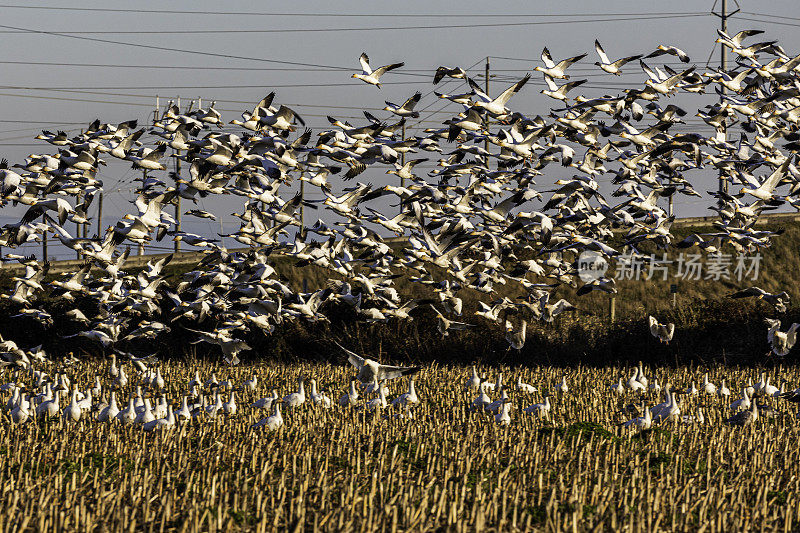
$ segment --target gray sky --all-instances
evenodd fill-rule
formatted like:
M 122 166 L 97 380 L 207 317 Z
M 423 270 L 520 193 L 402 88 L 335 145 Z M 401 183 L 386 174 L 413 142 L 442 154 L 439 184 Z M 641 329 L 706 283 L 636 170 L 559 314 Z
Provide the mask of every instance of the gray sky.
M 147 123 L 159 94 L 162 105 L 171 98 L 214 100 L 228 122 L 274 89 L 277 101 L 295 108 L 312 128 L 327 128 L 326 114 L 363 124 L 362 108 L 384 118 L 384 99 L 399 103 L 419 89 L 425 96 L 416 109 L 423 110 L 422 121 L 408 128 L 409 135 L 439 124 L 459 109 L 438 99 L 429 91 L 461 91 L 460 81 L 433 87 L 431 76 L 438 65 L 473 67 L 472 75 L 482 74 L 486 56 L 491 56 L 491 93 L 502 90 L 539 64 L 542 47 L 547 46 L 556 60 L 586 52 L 589 56 L 569 70 L 574 79 L 588 77 L 589 82 L 576 91 L 586 95 L 618 94 L 623 87 L 640 87 L 646 78 L 635 63 L 629 64 L 623 77 L 609 76 L 595 67 L 594 38 L 598 38 L 611 58 L 653 51 L 659 44 L 672 44 L 686 51 L 699 68 L 704 67 L 713 49 L 719 20 L 709 14 L 713 1 L 640 2 L 612 0 L 601 2 L 505 2 L 493 5 L 463 0 L 454 12 L 452 2 L 302 2 L 303 11 L 291 15 L 292 7 L 286 3 L 189 1 L 120 3 L 71 1 L 36 4 L 89 10 L 23 9 L 0 3 L 4 17 L 0 28 L 4 81 L 0 91 L 0 153 L 14 164 L 30 153 L 53 153 L 56 148 L 32 138 L 42 129 L 64 129 L 74 134 L 96 117 L 110 124 L 134 118 Z M 795 1 L 743 2 L 741 14 L 729 21 L 729 34 L 745 28 L 766 29 L 765 39 L 778 39 L 791 56 L 798 51 L 796 34 L 800 21 L 800 5 Z M 132 169 L 107 157 L 110 164 L 99 172 L 107 190 L 104 222 L 108 225 L 130 210 Z M 546 114 L 556 102 L 539 94 L 543 82 L 536 72 L 530 83 L 510 101 L 510 107 L 529 115 Z M 382 91 L 350 78 L 350 74 L 359 70 L 358 57 L 365 50 L 375 66 L 404 60 L 405 68 L 387 73 Z M 238 199 L 217 201 L 204 207 L 223 216 L 227 231 L 234 231 L 235 219 L 228 215 L 243 202 Z M 710 203 L 706 198 L 677 204 L 679 216 L 705 214 Z M 714 100 L 713 96 L 672 98 L 691 112 Z M 209 232 L 219 228 L 204 221 L 185 224 L 188 231 Z M 376 171 L 359 179 L 379 184 L 395 178 Z M 8 27 L 48 32 L 71 32 L 72 37 L 23 32 Z M 547 173 L 538 180 L 542 190 L 559 175 Z M 17 211 L 6 208 L 0 215 L 2 223 L 17 216 Z M 687 127 L 706 132 L 708 128 L 694 117 Z M 675 62 L 671 55 L 647 61 L 653 65 Z M 710 59 L 713 66 L 719 63 L 718 45 Z M 165 50 L 122 45 L 118 42 L 169 49 Z M 104 9 L 130 9 L 134 12 L 100 11 Z M 204 54 L 181 53 L 175 49 L 198 51 Z M 319 65 L 314 67 L 279 62 Z M 714 187 L 712 175 L 707 188 Z

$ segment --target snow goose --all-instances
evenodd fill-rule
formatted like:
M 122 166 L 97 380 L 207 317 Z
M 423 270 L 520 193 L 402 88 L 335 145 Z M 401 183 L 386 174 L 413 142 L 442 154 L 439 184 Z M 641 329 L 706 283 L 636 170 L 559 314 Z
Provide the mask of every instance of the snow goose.
M 301 406 L 305 402 L 306 398 L 305 390 L 304 385 L 304 381 L 302 378 L 297 381 L 299 381 L 298 390 L 285 396 L 282 402 L 287 409 L 292 409 Z
M 362 69 L 362 73 L 355 73 L 350 77 L 358 79 L 368 84 L 376 86 L 381 89 L 380 78 L 385 72 L 405 66 L 403 62 L 382 66 L 374 70 L 370 67 L 368 55 L 364 51 L 359 58 Z
M 419 112 L 415 111 L 414 110 L 415 105 L 419 102 L 422 96 L 421 92 L 417 91 L 413 96 L 409 98 L 401 105 L 399 105 L 386 101 L 387 106 L 382 109 L 389 111 L 398 116 L 402 117 L 419 118 Z
M 705 423 L 705 418 L 703 413 L 702 408 L 697 408 L 697 415 L 683 415 L 680 420 L 685 424 L 696 424 L 701 425 Z
M 142 425 L 152 421 L 156 419 L 156 418 L 152 410 L 151 404 L 149 398 L 144 398 L 144 410 L 137 415 L 134 421 L 137 425 Z
M 25 423 L 31 417 L 30 402 L 21 402 L 12 409 L 11 414 L 11 419 L 14 424 L 20 425 Z
M 433 81 L 434 85 L 438 84 L 444 77 L 448 77 L 456 79 L 463 79 L 466 77 L 466 73 L 463 68 L 459 67 L 450 68 L 443 66 L 439 66 L 436 70 Z
M 468 390 L 473 389 L 477 389 L 480 387 L 481 381 L 480 377 L 479 377 L 476 369 L 473 365 L 471 371 L 472 372 L 471 377 L 466 380 L 465 389 Z
M 553 60 L 549 50 L 545 47 L 542 52 L 541 58 L 545 66 L 544 68 L 539 66 L 535 67 L 534 70 L 556 79 L 569 79 L 569 76 L 565 74 L 567 68 L 576 62 L 584 58 L 588 54 L 583 54 L 560 61 L 557 65 Z
M 342 394 L 339 401 L 339 405 L 344 407 L 351 406 L 355 405 L 358 399 L 358 393 L 356 389 L 356 380 L 351 380 L 349 391 Z
M 408 404 L 415 404 L 419 403 L 419 399 L 416 393 L 414 380 L 409 380 L 409 386 L 408 391 L 402 394 L 393 400 L 392 403 L 393 406 L 405 406 Z
M 715 395 L 717 392 L 717 388 L 713 383 L 709 382 L 707 373 L 705 373 L 704 378 L 703 391 L 707 394 L 711 395 Z
M 276 402 L 275 407 L 275 413 L 268 417 L 262 419 L 253 425 L 254 429 L 255 428 L 265 427 L 270 430 L 276 430 L 280 428 L 284 424 L 284 420 L 281 414 L 280 409 L 280 404 Z
M 725 379 L 722 379 L 721 384 L 717 391 L 717 395 L 722 398 L 726 399 L 730 397 L 731 393 L 728 387 L 726 386 Z
M 379 380 L 392 380 L 403 376 L 412 375 L 419 371 L 422 367 L 403 367 L 383 365 L 369 358 L 364 358 L 345 348 L 337 343 L 334 343 L 347 354 L 349 362 L 358 370 L 357 379 L 363 383 L 368 383 L 377 378 Z
M 317 385 L 315 379 L 311 379 L 309 383 L 310 383 L 310 393 L 309 395 L 311 400 L 314 405 L 319 405 L 325 408 L 330 408 L 332 403 L 330 398 L 323 392 L 317 392 Z
M 523 382 L 521 375 L 519 375 L 515 385 L 515 389 L 520 392 L 531 394 L 538 391 L 537 388 L 529 384 Z
M 786 332 L 780 331 L 781 324 L 779 319 L 765 319 L 769 327 L 767 335 L 768 341 L 770 343 L 772 352 L 777 356 L 782 357 L 788 354 L 791 350 L 796 342 L 797 335 L 796 331 L 800 326 L 798 323 L 793 323 Z
M 641 361 L 639 361 L 638 364 L 638 373 L 636 377 L 636 380 L 644 386 L 645 388 L 648 387 L 648 381 L 647 377 L 646 377 L 643 369 L 643 365 Z
M 473 401 L 471 405 L 472 409 L 476 411 L 483 411 L 491 402 L 491 398 L 486 394 L 485 387 L 485 382 L 482 382 L 479 387 L 479 394 Z
M 499 407 L 497 412 L 495 416 L 495 420 L 497 424 L 502 425 L 509 425 L 511 421 L 510 413 L 511 405 L 510 401 L 504 401 Z
M 559 87 L 550 76 L 544 75 L 544 79 L 549 89 L 544 89 L 540 91 L 542 94 L 561 101 L 567 101 L 567 94 L 570 90 L 587 82 L 587 79 L 577 80 L 576 81 L 567 83 Z
M 110 422 L 116 418 L 119 411 L 119 407 L 117 404 L 117 395 L 115 391 L 111 391 L 111 402 L 97 413 L 97 422 Z
M 377 377 L 374 377 L 370 383 L 366 384 L 362 384 L 361 388 L 364 394 L 376 394 L 379 390 L 381 384 L 378 381 Z
M 191 414 L 191 410 L 189 409 L 187 396 L 182 396 L 181 407 L 177 413 L 178 418 L 188 419 L 192 418 Z
M 258 382 L 257 376 L 253 375 L 251 378 L 243 382 L 243 389 L 249 391 L 253 391 L 256 389 Z
M 771 377 L 767 376 L 766 381 L 764 385 L 761 389 L 760 393 L 767 396 L 775 396 L 779 392 L 780 392 L 779 388 L 774 386 L 775 385 L 770 384 L 770 378 Z
M 172 406 L 169 406 L 167 414 L 165 417 L 156 419 L 152 421 L 145 423 L 141 428 L 146 431 L 151 431 L 165 429 L 170 429 L 176 427 L 176 420 L 175 416 L 173 412 Z
M 75 422 L 79 421 L 82 411 L 78 404 L 77 395 L 77 391 L 75 388 L 72 392 L 71 401 L 69 405 L 63 410 L 62 416 L 65 421 L 70 421 Z
M 476 100 L 472 103 L 474 108 L 483 109 L 493 116 L 505 116 L 509 114 L 509 109 L 505 106 L 509 99 L 515 94 L 532 78 L 529 72 L 524 77 L 502 92 L 497 98 L 493 99 L 486 93 L 482 89 L 474 80 L 467 78 L 468 83 L 475 93 Z
M 627 380 L 626 384 L 628 388 L 634 391 L 646 391 L 646 385 L 641 383 L 638 378 L 639 378 L 639 370 L 638 368 L 634 370 L 633 375 Z
M 758 418 L 758 407 L 755 401 L 744 410 L 739 412 L 726 420 L 726 423 L 731 425 L 746 426 L 755 422 Z
M 231 391 L 229 396 L 229 400 L 227 402 L 223 403 L 222 408 L 225 414 L 226 415 L 230 416 L 234 415 L 237 411 L 238 407 L 235 401 L 235 392 Z
M 642 416 L 634 418 L 623 423 L 622 426 L 625 428 L 635 428 L 644 430 L 650 428 L 652 424 L 652 415 L 650 410 L 644 407 L 644 413 Z
M 129 400 L 128 406 L 117 414 L 117 419 L 121 421 L 123 424 L 128 425 L 133 424 L 137 417 L 135 409 L 133 396 Z
M 754 385 L 753 384 L 752 378 L 748 377 L 748 381 L 746 386 L 745 389 L 748 395 L 752 397 L 755 394 L 756 390 Z
M 505 337 L 511 348 L 520 351 L 525 344 L 526 338 L 527 321 L 522 321 L 519 329 L 515 329 L 510 321 L 506 319 L 505 324 L 506 333 Z
M 544 402 L 540 403 L 536 403 L 529 406 L 524 409 L 524 413 L 530 414 L 534 416 L 548 416 L 551 409 L 551 405 L 550 403 L 549 396 L 545 396 Z
M 386 397 L 386 393 L 385 384 L 382 382 L 379 387 L 378 393 L 378 397 L 371 400 L 367 403 L 366 408 L 370 411 L 374 410 L 378 408 L 385 409 L 388 405 Z
M 603 71 L 617 76 L 621 75 L 621 67 L 630 62 L 641 58 L 643 55 L 636 55 L 622 58 L 612 63 L 604 51 L 598 40 L 595 40 L 595 49 L 601 60 L 600 62 L 595 62 L 595 65 L 600 67 Z
M 752 402 L 749 396 L 746 387 L 743 391 L 743 397 L 737 400 L 730 404 L 729 408 L 734 411 L 739 410 L 744 410 L 749 409 Z
M 644 57 L 647 58 L 652 58 L 667 54 L 672 55 L 678 58 L 681 62 L 686 63 L 690 62 L 690 58 L 684 51 L 673 46 L 667 45 L 659 45 L 656 50 Z
M 675 327 L 674 323 L 660 323 L 653 316 L 649 316 L 648 319 L 651 335 L 656 338 L 661 342 L 668 344 L 672 340 Z
M 48 418 L 52 417 L 57 416 L 60 411 L 59 400 L 60 391 L 54 391 L 52 399 L 42 402 L 36 409 L 36 416 L 43 418 Z
M 500 397 L 486 406 L 485 405 L 485 410 L 486 410 L 492 413 L 497 414 L 499 411 L 500 406 L 509 401 L 507 393 L 505 390 L 501 390 Z

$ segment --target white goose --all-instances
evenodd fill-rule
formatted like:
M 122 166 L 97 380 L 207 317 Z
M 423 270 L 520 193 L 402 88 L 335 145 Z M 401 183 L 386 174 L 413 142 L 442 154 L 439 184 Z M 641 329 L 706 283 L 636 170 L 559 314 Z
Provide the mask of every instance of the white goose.
M 519 374 L 515 385 L 515 389 L 520 392 L 531 394 L 538 391 L 537 388 L 529 384 L 522 382 L 522 378 Z
M 751 400 L 748 394 L 747 387 L 743 391 L 743 397 L 737 400 L 730 404 L 729 408 L 734 411 L 741 410 L 745 410 L 749 409 L 751 404 Z
M 300 406 L 305 402 L 306 398 L 305 390 L 304 385 L 304 380 L 300 378 L 299 383 L 298 391 L 291 393 L 287 395 L 283 398 L 283 402 L 284 406 L 288 409 L 296 408 Z
M 408 391 L 402 394 L 393 400 L 392 403 L 393 406 L 405 406 L 409 404 L 415 404 L 419 403 L 419 399 L 416 393 L 414 380 L 409 380 L 409 386 Z
M 405 66 L 403 62 L 382 66 L 374 70 L 370 67 L 368 55 L 364 51 L 359 58 L 362 69 L 361 73 L 355 73 L 350 77 L 358 79 L 367 83 L 381 88 L 380 82 L 380 78 L 385 72 Z
M 636 428 L 644 430 L 650 428 L 652 424 L 652 415 L 650 410 L 645 408 L 642 416 L 634 418 L 628 421 L 623 423 L 622 426 L 626 428 Z
M 350 386 L 349 391 L 344 393 L 340 398 L 339 405 L 344 407 L 351 406 L 355 405 L 358 399 L 358 393 L 356 389 L 356 383 L 354 380 L 350 382 Z
M 549 396 L 546 396 L 543 403 L 536 403 L 529 406 L 524 409 L 524 413 L 530 414 L 534 416 L 542 416 L 547 417 L 551 409 L 551 405 L 550 403 Z
M 310 382 L 310 392 L 309 396 L 313 404 L 321 406 L 325 408 L 330 408 L 332 403 L 330 398 L 323 392 L 317 392 L 316 380 L 311 378 Z
M 717 392 L 717 388 L 713 383 L 709 382 L 707 373 L 705 373 L 704 378 L 703 391 L 707 394 L 711 395 L 715 395 Z

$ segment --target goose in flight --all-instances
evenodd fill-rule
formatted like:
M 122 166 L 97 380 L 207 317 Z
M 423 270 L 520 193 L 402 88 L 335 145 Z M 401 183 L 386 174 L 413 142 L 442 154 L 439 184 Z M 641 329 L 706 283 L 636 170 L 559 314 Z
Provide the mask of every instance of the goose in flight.
M 358 370 L 357 379 L 365 384 L 369 383 L 376 379 L 379 381 L 386 381 L 405 376 L 413 375 L 419 371 L 422 367 L 403 367 L 383 365 L 374 360 L 362 357 L 335 342 L 335 344 L 347 354 L 349 362 Z
M 523 78 L 502 92 L 497 98 L 493 99 L 478 86 L 471 78 L 467 80 L 477 99 L 473 104 L 473 108 L 477 107 L 485 110 L 489 113 L 496 116 L 504 116 L 509 114 L 509 110 L 506 106 L 507 101 L 522 88 L 530 79 L 531 75 L 528 72 Z
M 648 319 L 649 323 L 649 327 L 651 334 L 661 342 L 668 344 L 672 339 L 675 327 L 674 323 L 659 323 L 655 317 L 649 315 Z
M 567 83 L 559 87 L 550 76 L 544 74 L 544 79 L 549 89 L 543 89 L 540 93 L 558 100 L 565 101 L 567 98 L 567 94 L 570 90 L 587 82 L 587 79 L 576 80 L 576 81 Z
M 598 40 L 595 40 L 595 49 L 601 60 L 600 62 L 595 62 L 595 65 L 600 67 L 604 71 L 617 76 L 621 75 L 621 67 L 630 62 L 641 58 L 641 55 L 637 55 L 625 57 L 613 62 L 608 57 L 604 51 Z
M 466 72 L 460 67 L 451 68 L 443 66 L 438 67 L 434 76 L 433 83 L 435 85 L 439 83 L 444 77 L 448 77 L 456 79 L 464 79 L 466 76 Z
M 578 61 L 584 58 L 587 54 L 583 54 L 563 60 L 556 64 L 553 59 L 548 49 L 545 47 L 541 55 L 541 58 L 545 65 L 545 68 L 539 66 L 535 67 L 534 70 L 556 79 L 569 79 L 569 76 L 565 74 L 567 68 Z
M 673 46 L 665 45 L 659 45 L 655 50 L 644 58 L 652 58 L 667 54 L 672 55 L 677 57 L 681 62 L 686 63 L 690 62 L 690 58 L 684 51 Z
M 740 298 L 755 297 L 768 303 L 774 307 L 777 312 L 781 313 L 786 312 L 790 299 L 789 294 L 785 291 L 778 293 L 769 293 L 758 287 L 751 287 L 746 289 L 738 291 L 730 295 L 731 298 Z
M 402 117 L 419 118 L 420 114 L 414 110 L 415 105 L 419 102 L 422 96 L 421 92 L 417 91 L 414 95 L 406 100 L 401 106 L 388 101 L 384 102 L 388 105 L 382 109 L 389 111 L 398 116 Z
M 371 69 L 368 56 L 364 51 L 359 58 L 362 68 L 362 74 L 354 73 L 351 77 L 362 80 L 364 82 L 381 88 L 380 81 L 381 76 L 388 71 L 404 66 L 404 62 L 403 62 L 382 66 L 374 70 Z
M 767 335 L 768 341 L 771 346 L 771 352 L 780 357 L 787 355 L 791 350 L 795 344 L 797 336 L 796 330 L 800 327 L 799 323 L 793 323 L 786 332 L 780 331 L 781 323 L 779 319 L 765 319 L 769 329 Z

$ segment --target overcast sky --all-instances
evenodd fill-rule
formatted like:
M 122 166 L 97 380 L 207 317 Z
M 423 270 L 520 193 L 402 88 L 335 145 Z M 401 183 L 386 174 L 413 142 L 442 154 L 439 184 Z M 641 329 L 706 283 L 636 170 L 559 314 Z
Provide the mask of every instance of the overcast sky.
M 487 55 L 491 57 L 491 93 L 503 89 L 537 65 L 542 48 L 547 46 L 556 60 L 586 52 L 590 55 L 571 69 L 572 77 L 590 79 L 579 91 L 587 95 L 618 94 L 623 87 L 640 86 L 646 78 L 635 63 L 628 65 L 625 77 L 609 76 L 595 67 L 594 39 L 598 37 L 611 59 L 654 50 L 660 44 L 672 44 L 686 51 L 698 67 L 719 64 L 719 48 L 713 48 L 719 21 L 708 13 L 714 3 L 704 1 L 504 2 L 499 5 L 473 1 L 452 2 L 302 2 L 303 11 L 292 14 L 290 3 L 216 2 L 192 0 L 167 2 L 54 2 L 37 5 L 88 9 L 26 9 L 0 4 L 4 16 L 0 25 L 4 85 L 0 89 L 0 154 L 15 163 L 30 153 L 53 153 L 54 147 L 32 139 L 42 129 L 63 129 L 76 133 L 94 118 L 113 123 L 135 118 L 145 123 L 151 117 L 157 94 L 164 105 L 171 98 L 214 100 L 228 122 L 273 90 L 277 92 L 276 102 L 293 106 L 313 128 L 327 127 L 326 114 L 363 124 L 363 108 L 383 117 L 384 99 L 399 103 L 419 89 L 423 93 L 421 121 L 408 128 L 409 135 L 436 125 L 459 109 L 434 97 L 431 76 L 438 65 L 473 67 L 472 75 L 482 74 Z M 741 1 L 742 12 L 729 21 L 729 34 L 748 27 L 767 30 L 766 38 L 778 39 L 791 56 L 798 51 L 799 2 L 783 0 L 767 2 Z M 130 179 L 136 176 L 129 166 L 115 163 L 103 168 L 99 176 L 109 191 L 105 199 L 106 225 L 131 209 Z M 540 95 L 542 77 L 535 72 L 532 81 L 510 102 L 510 108 L 532 115 L 548 113 L 555 101 Z M 386 74 L 382 91 L 352 79 L 361 51 L 367 51 L 374 67 L 403 60 L 405 68 Z M 230 213 L 243 202 L 237 200 L 205 205 L 205 209 L 222 214 L 228 232 L 236 229 Z M 678 215 L 706 214 L 709 200 L 696 200 L 678 205 Z M 714 100 L 710 97 L 681 98 L 679 103 L 693 111 Z M 362 180 L 379 184 L 393 178 L 376 171 Z M 212 231 L 209 222 L 189 223 L 192 231 Z M 438 90 L 459 91 L 464 88 L 454 81 Z M 0 220 L 6 222 L 17 213 L 5 208 Z M 697 131 L 706 126 L 695 119 L 687 121 Z M 675 60 L 668 56 L 651 61 L 656 65 Z M 130 12 L 103 11 L 103 9 L 134 9 Z M 276 12 L 257 11 L 269 4 Z M 43 33 L 67 33 L 72 37 Z

